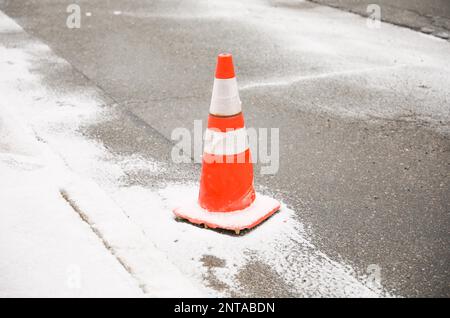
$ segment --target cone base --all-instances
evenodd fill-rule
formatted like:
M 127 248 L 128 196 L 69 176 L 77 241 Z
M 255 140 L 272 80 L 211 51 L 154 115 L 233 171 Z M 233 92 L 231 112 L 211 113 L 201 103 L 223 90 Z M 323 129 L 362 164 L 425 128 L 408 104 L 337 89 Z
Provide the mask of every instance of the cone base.
M 194 224 L 202 224 L 210 228 L 218 228 L 227 230 L 238 231 L 246 229 L 250 229 L 261 223 L 273 214 L 280 209 L 280 203 L 274 199 L 260 194 L 256 194 L 255 201 L 248 207 L 242 210 L 230 212 L 211 212 L 204 209 L 196 202 L 182 207 L 176 208 L 173 211 L 178 218 L 185 219 Z

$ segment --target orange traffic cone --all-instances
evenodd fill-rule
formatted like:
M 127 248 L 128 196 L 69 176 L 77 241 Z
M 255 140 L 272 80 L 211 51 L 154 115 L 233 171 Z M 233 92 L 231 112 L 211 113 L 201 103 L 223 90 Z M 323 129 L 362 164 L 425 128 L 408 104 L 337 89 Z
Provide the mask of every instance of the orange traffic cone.
M 218 58 L 208 121 L 208 127 L 205 134 L 205 140 L 199 196 L 198 201 L 186 206 L 173 209 L 176 216 L 196 224 L 203 224 L 207 227 L 234 230 L 238 234 L 240 230 L 252 228 L 265 220 L 280 208 L 280 203 L 274 199 L 255 193 L 253 186 L 253 168 L 244 121 L 231 54 L 220 54 Z

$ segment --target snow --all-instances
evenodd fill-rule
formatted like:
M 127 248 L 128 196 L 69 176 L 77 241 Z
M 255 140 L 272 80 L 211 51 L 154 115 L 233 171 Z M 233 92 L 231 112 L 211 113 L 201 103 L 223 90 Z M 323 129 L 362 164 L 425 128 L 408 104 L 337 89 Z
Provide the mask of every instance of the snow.
M 138 156 L 117 156 L 111 153 L 100 143 L 89 139 L 79 133 L 79 127 L 107 119 L 115 109 L 102 107 L 109 102 L 106 97 L 92 85 L 79 90 L 50 90 L 35 67 L 52 65 L 64 72 L 70 73 L 70 65 L 55 55 L 47 46 L 28 37 L 22 37 L 20 41 L 0 30 L 0 85 L 2 130 L 0 134 L 0 190 L 1 209 L 0 214 L 0 253 L 5 256 L 0 259 L 0 295 L 5 296 L 188 296 L 231 296 L 230 291 L 242 291 L 246 286 L 236 276 L 249 265 L 258 262 L 267 264 L 276 276 L 298 296 L 391 296 L 382 286 L 371 286 L 364 275 L 359 275 L 348 265 L 331 259 L 314 246 L 292 210 L 283 205 L 280 212 L 252 231 L 243 236 L 231 236 L 215 231 L 203 229 L 184 222 L 176 222 L 172 210 L 180 203 L 191 201 L 198 196 L 198 184 L 170 184 L 159 190 L 142 186 L 127 186 L 120 182 L 130 172 L 148 169 L 155 173 L 164 168 L 164 163 Z M 0 12 L 0 27 L 23 32 L 13 21 Z M 211 255 L 223 261 L 225 265 L 212 268 L 204 265 L 202 259 Z M 216 289 L 208 279 L 211 275 L 228 287 L 222 290 Z M 67 288 L 66 279 L 77 289 Z M 81 272 L 81 285 L 76 279 Z
M 40 157 L 27 157 L 1 148 L 0 161 L 1 188 L 0 199 L 2 203 L 0 251 L 7 256 L 0 265 L 0 272 L 5 273 L 0 278 L 0 295 L 26 297 L 75 297 L 143 296 L 142 291 L 148 296 L 159 297 L 193 297 L 203 295 L 168 261 L 166 256 L 154 247 L 145 237 L 140 229 L 128 219 L 118 207 L 95 183 L 72 174 L 58 158 L 53 158 L 51 153 Z M 18 133 L 4 128 L 14 127 L 3 110 L 0 114 L 3 123 L 8 120 L 9 125 L 1 125 L 0 139 Z M 72 268 L 80 272 L 80 288 L 70 288 L 70 274 L 64 274 Z M 20 145 L 19 149 L 36 148 L 40 146 L 30 137 L 28 141 Z M 40 152 L 45 154 L 45 149 Z
M 255 200 L 250 206 L 242 210 L 225 213 L 215 212 L 211 212 L 201 208 L 197 202 L 197 198 L 195 195 L 191 197 L 191 201 L 180 207 L 174 209 L 174 213 L 180 218 L 187 219 L 193 223 L 200 224 L 205 224 L 209 227 L 214 228 L 218 228 L 232 230 L 237 230 L 248 229 L 253 227 L 266 219 L 279 209 L 280 203 L 274 199 L 264 195 L 257 193 Z
M 285 284 L 292 287 L 298 296 L 311 297 L 335 296 L 348 297 L 366 297 L 389 296 L 387 292 L 381 288 L 364 283 L 367 277 L 357 277 L 349 266 L 332 260 L 313 245 L 304 230 L 303 225 L 295 220 L 295 212 L 283 205 L 278 213 L 254 230 L 240 236 L 228 235 L 194 226 L 185 222 L 175 222 L 170 211 L 180 203 L 186 204 L 198 196 L 198 184 L 171 184 L 157 192 L 138 186 L 119 188 L 114 194 L 115 201 L 126 210 L 129 216 L 139 224 L 160 250 L 165 250 L 178 265 L 188 274 L 199 278 L 207 276 L 211 270 L 217 278 L 234 290 L 238 290 L 242 287 L 236 276 L 248 263 L 259 262 L 267 264 L 283 279 Z M 212 269 L 203 268 L 199 274 L 199 264 L 205 255 L 212 255 L 225 262 L 226 266 Z M 149 213 L 150 206 L 154 213 Z M 225 293 L 219 295 L 230 296 Z
M 151 241 L 147 240 L 142 230 L 134 223 L 129 220 L 119 206 L 100 189 L 98 185 L 88 180 L 79 180 L 66 185 L 63 190 L 83 213 L 89 222 L 109 245 L 117 258 L 121 260 L 130 270 L 148 296 L 157 297 L 199 297 L 203 295 L 168 259 L 166 255 L 154 247 Z
M 0 104 L 0 187 L 0 251 L 2 255 L 0 259 L 0 297 L 115 297 L 119 296 L 138 297 L 143 295 L 138 285 L 125 270 L 105 248 L 90 229 L 73 211 L 60 194 L 58 187 L 51 176 L 53 171 L 46 161 L 44 153 L 38 143 L 18 119 L 9 112 L 4 104 Z
M 48 47 L 31 39 L 19 49 L 0 46 L 0 94 L 3 98 L 0 104 L 0 172 L 1 226 L 0 251 L 4 256 L 0 262 L 0 295 L 7 297 L 137 297 L 145 295 L 155 297 L 197 297 L 204 294 L 170 262 L 164 254 L 155 248 L 138 227 L 130 221 L 120 208 L 89 178 L 83 177 L 83 172 L 94 170 L 97 178 L 106 182 L 111 178 L 130 169 L 158 169 L 154 161 L 141 161 L 138 155 L 120 159 L 116 165 L 99 170 L 91 163 L 106 154 L 96 143 L 86 143 L 77 132 L 80 122 L 86 123 L 101 112 L 101 104 L 95 90 L 85 90 L 83 94 L 52 92 L 42 85 L 39 76 L 30 70 L 39 62 L 36 57 L 40 54 L 48 55 L 51 62 L 61 67 L 68 66 L 66 62 L 53 55 Z M 56 153 L 49 146 L 51 138 L 45 140 L 40 135 L 48 128 L 63 146 Z M 59 155 L 59 151 L 64 151 L 65 155 L 77 159 L 83 150 L 88 155 L 82 160 L 67 160 Z M 17 25 L 7 17 L 0 13 L 1 24 L 13 28 Z M 23 118 L 29 119 L 29 123 L 24 123 Z

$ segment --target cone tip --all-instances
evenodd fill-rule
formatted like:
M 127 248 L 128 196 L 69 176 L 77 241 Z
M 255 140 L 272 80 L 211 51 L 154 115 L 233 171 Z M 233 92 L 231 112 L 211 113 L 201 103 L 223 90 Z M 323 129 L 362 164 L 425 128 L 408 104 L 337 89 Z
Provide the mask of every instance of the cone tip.
M 232 58 L 232 54 L 228 53 L 222 53 L 218 55 L 217 59 L 217 63 L 215 77 L 219 79 L 227 79 L 235 77 L 233 62 Z

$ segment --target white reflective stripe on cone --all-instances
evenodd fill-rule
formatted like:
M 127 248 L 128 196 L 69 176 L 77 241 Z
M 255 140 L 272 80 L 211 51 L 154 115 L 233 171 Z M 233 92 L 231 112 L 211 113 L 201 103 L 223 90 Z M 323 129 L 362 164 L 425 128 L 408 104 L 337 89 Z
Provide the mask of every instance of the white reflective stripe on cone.
M 224 116 L 230 116 L 241 112 L 241 101 L 240 101 L 236 77 L 228 79 L 219 79 L 215 78 L 214 82 L 212 95 L 210 107 L 210 114 Z
M 246 131 L 245 127 L 242 128 L 225 132 L 216 131 L 211 129 L 207 129 L 205 133 L 205 137 L 204 152 L 209 154 L 216 155 L 234 155 L 242 153 L 248 149 L 248 140 Z

